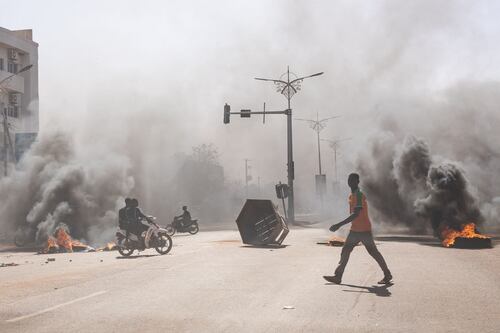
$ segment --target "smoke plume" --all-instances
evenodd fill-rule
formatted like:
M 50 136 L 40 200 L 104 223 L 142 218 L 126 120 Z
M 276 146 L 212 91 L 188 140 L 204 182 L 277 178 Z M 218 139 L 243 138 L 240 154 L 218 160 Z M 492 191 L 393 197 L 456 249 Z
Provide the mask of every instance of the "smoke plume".
M 68 225 L 73 237 L 97 243 L 106 239 L 111 228 L 116 225 L 116 210 L 122 203 L 124 194 L 129 193 L 135 184 L 129 173 L 129 162 L 123 157 L 107 154 L 106 159 L 98 161 L 85 161 L 81 159 L 75 149 L 70 135 L 59 132 L 42 136 L 25 156 L 11 175 L 0 180 L 0 212 L 4 228 L 12 231 L 21 227 L 25 232 L 35 233 L 37 242 L 44 241 L 55 229 L 60 222 Z
M 481 210 L 477 191 L 470 185 L 465 172 L 458 162 L 447 161 L 438 156 L 432 156 L 427 143 L 422 139 L 407 135 L 401 144 L 397 144 L 394 136 L 384 138 L 374 139 L 370 153 L 360 158 L 358 168 L 362 173 L 364 178 L 363 183 L 378 216 L 382 221 L 398 225 L 404 225 L 414 232 L 423 233 L 431 227 L 436 234 L 445 227 L 450 227 L 460 231 L 463 224 L 473 222 L 480 225 L 485 221 L 483 211 L 491 213 L 491 207 Z

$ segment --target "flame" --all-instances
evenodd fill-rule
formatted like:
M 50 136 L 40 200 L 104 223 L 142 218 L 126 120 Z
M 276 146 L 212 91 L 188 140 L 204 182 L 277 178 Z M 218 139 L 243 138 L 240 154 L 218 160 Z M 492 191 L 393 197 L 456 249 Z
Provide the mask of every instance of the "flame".
M 49 253 L 58 252 L 59 250 L 59 245 L 58 247 L 57 240 L 53 237 L 49 236 L 47 241 L 47 245 L 45 249 L 41 252 L 45 253 Z
M 113 242 L 110 242 L 106 244 L 106 245 L 102 247 L 97 249 L 98 252 L 103 251 L 113 251 L 117 249 L 117 245 Z
M 63 248 L 68 252 L 72 252 L 75 250 L 88 250 L 92 248 L 83 243 L 77 240 L 72 239 L 72 238 L 69 234 L 64 227 L 58 227 L 55 232 L 53 237 L 49 236 L 47 240 L 47 244 L 45 248 L 42 252 L 45 253 L 50 253 L 59 252 L 60 249 Z
M 480 238 L 484 239 L 489 237 L 479 234 L 475 232 L 476 227 L 474 223 L 469 223 L 462 226 L 462 230 L 460 231 L 447 227 L 444 228 L 441 233 L 442 237 L 442 245 L 445 247 L 450 247 L 454 245 L 455 239 L 459 237 L 462 238 Z
M 330 246 L 343 246 L 345 243 L 345 239 L 334 235 L 329 239 L 328 244 Z
M 73 241 L 69 234 L 62 228 L 58 228 L 55 233 L 55 236 L 57 240 L 58 245 L 61 246 L 66 249 L 67 252 L 73 252 Z

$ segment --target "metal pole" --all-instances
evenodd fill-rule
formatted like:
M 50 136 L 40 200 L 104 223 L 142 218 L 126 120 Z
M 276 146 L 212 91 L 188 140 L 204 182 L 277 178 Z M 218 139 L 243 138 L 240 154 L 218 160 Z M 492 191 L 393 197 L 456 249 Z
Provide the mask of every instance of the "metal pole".
M 288 198 L 288 218 L 290 223 L 293 224 L 295 223 L 294 205 L 294 170 L 293 151 L 292 128 L 292 116 L 291 103 L 290 101 L 291 97 L 290 90 L 288 90 L 287 93 L 288 106 L 287 121 L 287 144 L 288 166 L 287 171 L 289 191 Z M 286 89 L 290 89 L 290 75 L 289 68 L 287 65 L 287 83 L 288 85 Z
M 288 218 L 289 222 L 293 224 L 295 221 L 294 206 L 294 170 L 292 134 L 292 119 L 291 98 L 293 94 L 300 90 L 300 83 L 305 79 L 322 75 L 324 72 L 317 73 L 302 77 L 297 77 L 290 82 L 290 75 L 289 66 L 287 66 L 286 81 L 282 80 L 282 76 L 280 79 L 254 78 L 257 80 L 274 82 L 276 84 L 281 88 L 278 91 L 286 97 L 288 102 L 288 107 L 285 114 L 287 115 L 287 173 L 289 194 L 288 197 Z M 267 112 L 266 113 L 272 114 L 273 112 Z M 273 113 L 283 113 L 281 112 L 275 112 Z M 260 112 L 257 114 L 264 114 Z M 296 87 L 293 86 L 295 83 Z
M 2 106 L 3 122 L 3 137 L 4 143 L 3 147 L 4 151 L 4 157 L 3 155 L 4 161 L 4 177 L 8 176 L 8 159 L 7 140 L 7 126 L 8 126 L 7 122 L 6 111 L 4 107 L 3 106 L 3 101 L 1 105 Z
M 335 182 L 338 182 L 337 167 L 337 146 L 335 143 L 334 148 L 334 166 L 335 178 Z
M 320 133 L 321 132 L 317 131 L 317 136 L 318 152 L 318 156 L 319 170 L 319 174 L 322 175 L 321 158 L 320 141 Z
M 260 180 L 260 176 L 258 176 L 258 191 L 259 199 L 261 194 Z
M 245 186 L 246 190 L 246 197 L 248 200 L 248 159 L 245 159 L 245 180 L 246 188 Z

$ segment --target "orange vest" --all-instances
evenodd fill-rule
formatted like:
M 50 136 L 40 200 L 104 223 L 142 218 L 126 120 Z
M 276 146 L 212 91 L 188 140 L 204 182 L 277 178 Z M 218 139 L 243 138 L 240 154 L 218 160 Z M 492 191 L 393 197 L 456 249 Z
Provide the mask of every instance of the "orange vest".
M 350 214 L 352 214 L 357 206 L 358 207 L 362 208 L 357 218 L 352 222 L 351 231 L 360 232 L 367 232 L 371 231 L 371 223 L 368 214 L 368 207 L 365 195 L 361 191 L 359 188 L 357 191 L 349 195 L 349 200 Z

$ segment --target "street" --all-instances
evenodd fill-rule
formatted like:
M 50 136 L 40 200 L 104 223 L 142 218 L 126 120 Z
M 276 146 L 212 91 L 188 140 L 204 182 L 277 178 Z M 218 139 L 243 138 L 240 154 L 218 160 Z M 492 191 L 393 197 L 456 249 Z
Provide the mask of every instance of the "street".
M 498 332 L 500 327 L 500 247 L 483 250 L 445 249 L 432 237 L 380 236 L 376 241 L 394 276 L 394 286 L 379 286 L 375 283 L 383 276 L 378 267 L 362 246 L 355 247 L 341 285 L 331 285 L 322 279 L 322 275 L 331 275 L 340 255 L 341 248 L 316 244 L 325 241 L 332 235 L 323 229 L 292 229 L 282 248 L 259 248 L 242 245 L 237 231 L 202 231 L 196 235 L 174 235 L 172 252 L 162 257 L 152 250 L 127 258 L 121 258 L 117 252 L 73 253 L 41 255 L 17 252 L 0 252 L 0 263 L 16 262 L 19 266 L 0 268 L 0 332 L 293 332 Z

